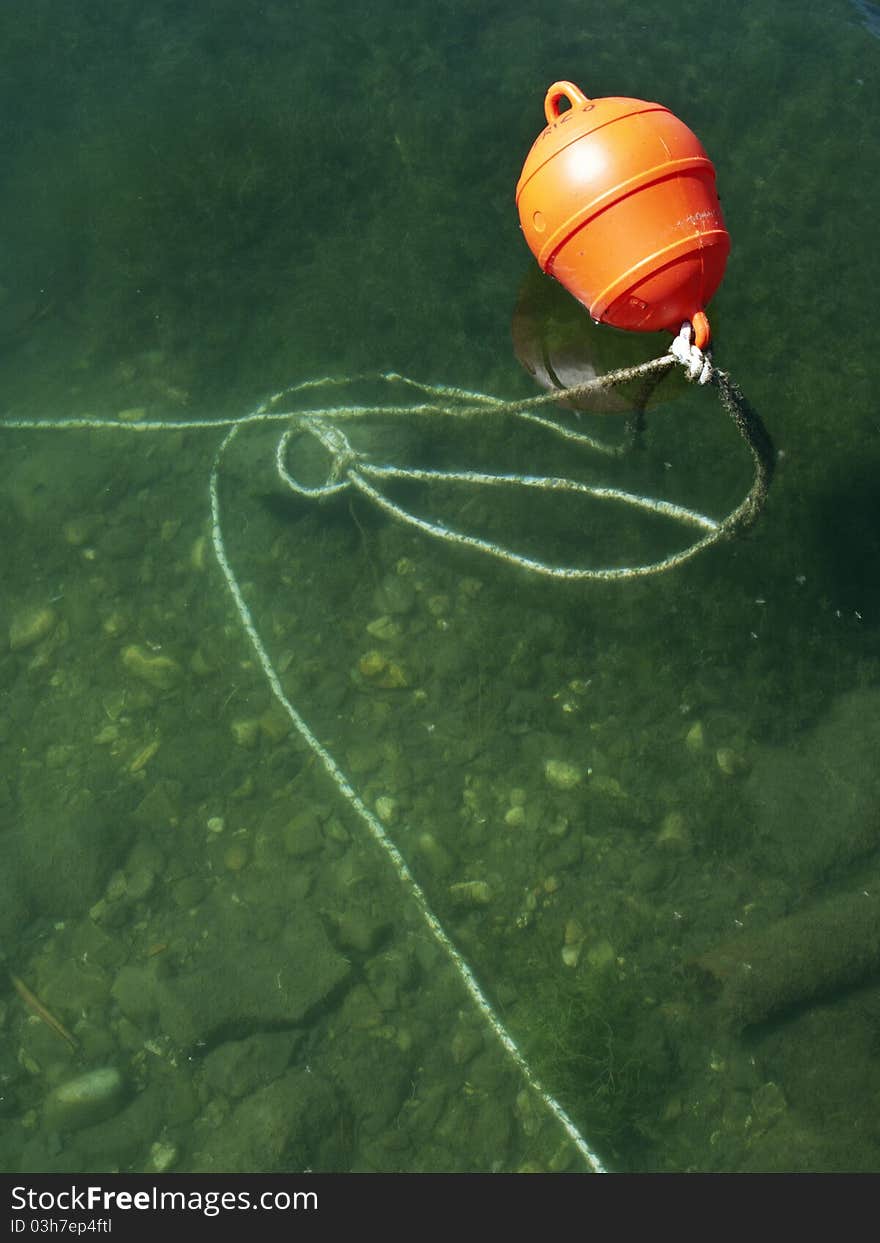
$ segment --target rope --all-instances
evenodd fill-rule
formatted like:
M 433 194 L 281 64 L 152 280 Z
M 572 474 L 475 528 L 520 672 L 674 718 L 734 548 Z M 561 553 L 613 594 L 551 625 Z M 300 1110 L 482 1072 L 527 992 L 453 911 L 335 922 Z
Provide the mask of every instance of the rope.
M 711 378 L 712 372 L 712 364 L 708 357 L 694 342 L 694 333 L 691 323 L 686 321 L 682 326 L 678 334 L 673 340 L 669 351 L 677 360 L 683 364 L 688 379 L 701 385 L 707 384 Z
M 680 362 L 691 381 L 716 388 L 722 405 L 750 450 L 756 473 L 748 494 L 732 513 L 719 520 L 671 502 L 560 477 L 395 467 L 371 462 L 366 454 L 358 452 L 334 421 L 337 413 L 305 412 L 280 438 L 276 451 L 276 470 L 283 485 L 301 497 L 326 499 L 352 487 L 388 514 L 434 538 L 488 554 L 508 564 L 550 578 L 571 581 L 633 579 L 661 573 L 686 562 L 715 543 L 746 530 L 755 521 L 763 505 L 773 469 L 773 446 L 760 420 L 728 376 L 691 342 L 691 324 L 684 324 L 667 355 L 630 368 L 622 369 L 563 391 L 566 401 L 636 380 L 643 381 L 644 401 L 661 378 Z M 473 487 L 511 487 L 577 495 L 603 501 L 613 501 L 696 528 L 701 535 L 686 548 L 649 563 L 608 568 L 552 565 L 491 541 L 415 515 L 386 495 L 379 485 L 396 480 L 429 484 L 462 484 Z M 404 384 L 443 400 L 444 406 L 421 405 L 409 408 L 411 413 L 472 417 L 489 412 L 537 426 L 566 441 L 610 455 L 620 455 L 628 445 L 609 445 L 534 411 L 561 399 L 559 391 L 517 402 L 506 402 L 489 396 L 446 387 L 423 385 L 392 373 L 384 377 L 390 382 Z M 314 437 L 329 456 L 326 483 L 310 486 L 298 481 L 286 463 L 292 436 L 304 431 Z M 398 407 L 374 407 L 371 412 L 384 415 Z M 357 407 L 359 415 L 370 409 Z
M 338 791 L 366 826 L 373 839 L 386 854 L 400 881 L 413 899 L 431 934 L 451 961 L 476 1007 L 497 1039 L 528 1085 L 559 1123 L 590 1170 L 597 1173 L 606 1173 L 605 1167 L 559 1102 L 543 1087 L 485 995 L 468 963 L 462 956 L 431 909 L 425 894 L 380 820 L 357 793 L 329 751 L 321 744 L 304 719 L 286 695 L 254 622 L 228 558 L 222 533 L 219 491 L 220 466 L 227 448 L 241 428 L 235 425 L 224 439 L 214 459 L 210 479 L 212 522 L 212 540 L 217 558 L 240 619 L 272 691 L 297 732 L 321 764 Z
M 434 537 L 486 553 L 518 567 L 550 577 L 571 580 L 628 578 L 657 573 L 687 561 L 701 550 L 750 526 L 760 512 L 773 471 L 772 444 L 760 421 L 732 380 L 692 346 L 683 329 L 670 354 L 563 391 L 568 399 L 635 380 L 643 381 L 643 399 L 678 362 L 698 384 L 711 383 L 753 456 L 756 476 L 747 496 L 729 516 L 719 521 L 670 502 L 554 476 L 418 470 L 372 463 L 354 448 L 338 424 L 371 417 L 507 417 L 537 426 L 572 443 L 610 455 L 624 451 L 546 417 L 540 411 L 559 400 L 558 392 L 515 402 L 448 386 L 427 385 L 390 372 L 378 378 L 387 386 L 411 389 L 430 398 L 425 402 L 280 411 L 276 406 L 313 391 L 348 387 L 355 381 L 326 377 L 282 389 L 244 417 L 203 420 L 124 421 L 91 418 L 3 420 L 0 428 L 23 430 L 110 430 L 134 433 L 223 429 L 226 433 L 213 459 L 209 480 L 213 548 L 236 611 L 271 690 L 297 732 L 321 764 L 328 777 L 390 861 L 401 884 L 415 902 L 428 929 L 452 963 L 476 1008 L 522 1077 L 564 1131 L 590 1171 L 606 1172 L 601 1160 L 558 1101 L 543 1086 L 487 998 L 474 973 L 430 908 L 426 895 L 383 826 L 287 696 L 254 621 L 228 557 L 223 535 L 220 493 L 221 465 L 231 443 L 252 425 L 288 424 L 276 447 L 276 470 L 285 486 L 305 497 L 326 498 L 353 487 L 390 515 Z M 552 566 L 480 538 L 418 517 L 387 497 L 378 485 L 400 479 L 423 483 L 460 483 L 478 487 L 535 489 L 621 503 L 693 526 L 702 534 L 690 547 L 647 565 L 601 569 Z M 299 431 L 312 435 L 328 454 L 329 466 L 324 484 L 306 485 L 298 482 L 285 465 L 291 437 Z

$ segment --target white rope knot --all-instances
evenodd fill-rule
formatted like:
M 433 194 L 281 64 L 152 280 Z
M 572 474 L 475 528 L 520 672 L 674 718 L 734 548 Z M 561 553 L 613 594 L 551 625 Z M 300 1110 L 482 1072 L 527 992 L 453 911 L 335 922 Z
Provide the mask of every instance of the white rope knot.
M 348 471 L 361 457 L 353 447 L 346 436 L 338 427 L 326 423 L 316 418 L 305 418 L 302 422 L 318 440 L 330 456 L 330 466 L 326 486 L 332 486 L 345 479 Z
M 708 357 L 693 342 L 693 327 L 689 321 L 685 321 L 682 325 L 678 335 L 674 338 L 669 351 L 684 367 L 688 379 L 701 385 L 708 383 L 712 374 L 712 365 Z
M 276 447 L 276 469 L 283 483 L 296 494 L 305 497 L 323 499 L 340 493 L 349 488 L 354 481 L 351 471 L 357 465 L 365 460 L 353 447 L 343 432 L 319 414 L 304 415 L 280 437 Z M 325 482 L 311 485 L 299 482 L 287 468 L 286 460 L 289 441 L 303 430 L 308 431 L 319 443 L 329 456 L 328 472 Z

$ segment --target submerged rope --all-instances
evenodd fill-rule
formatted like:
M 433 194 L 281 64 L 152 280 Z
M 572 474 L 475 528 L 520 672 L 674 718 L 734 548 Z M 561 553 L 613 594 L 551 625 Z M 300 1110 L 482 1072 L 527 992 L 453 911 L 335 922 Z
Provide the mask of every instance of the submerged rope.
M 374 840 L 387 855 L 400 881 L 413 899 L 430 933 L 451 960 L 473 1002 L 500 1043 L 529 1086 L 560 1124 L 589 1169 L 596 1173 L 607 1172 L 601 1161 L 558 1101 L 543 1087 L 485 995 L 473 972 L 431 909 L 423 889 L 416 880 L 402 855 L 377 816 L 358 794 L 330 752 L 320 742 L 286 694 L 258 631 L 228 558 L 222 532 L 219 490 L 220 465 L 227 448 L 238 433 L 240 426 L 234 426 L 223 440 L 212 465 L 210 480 L 213 544 L 218 561 L 242 624 L 272 691 L 299 735 L 319 761 L 338 791 L 366 826 Z
M 337 424 L 367 417 L 442 415 L 458 418 L 506 416 L 534 424 L 575 443 L 609 455 L 621 453 L 620 446 L 610 446 L 534 411 L 561 400 L 559 392 L 514 403 L 462 389 L 418 383 L 391 372 L 379 378 L 389 385 L 405 387 L 428 396 L 432 400 L 408 405 L 343 406 L 291 412 L 276 409 L 284 401 L 313 391 L 344 387 L 354 381 L 327 378 L 309 381 L 277 392 L 246 417 L 194 420 L 133 421 L 72 418 L 60 420 L 8 419 L 0 422 L 0 428 L 23 430 L 113 430 L 133 432 L 222 429 L 227 431 L 212 461 L 209 482 L 213 548 L 237 613 L 272 692 L 298 734 L 319 761 L 329 778 L 388 858 L 398 878 L 415 903 L 432 936 L 451 961 L 475 1006 L 525 1081 L 562 1128 L 590 1171 L 606 1172 L 601 1159 L 554 1096 L 540 1082 L 483 991 L 475 975 L 431 909 L 427 897 L 377 815 L 364 802 L 327 748 L 322 745 L 286 694 L 249 609 L 229 559 L 223 535 L 220 490 L 221 465 L 228 448 L 242 431 L 254 425 L 288 423 L 276 450 L 276 470 L 286 486 L 304 496 L 327 497 L 353 486 L 391 515 L 436 538 L 483 551 L 510 564 L 558 579 L 628 578 L 657 573 L 684 562 L 709 545 L 749 527 L 759 514 L 772 473 L 772 445 L 760 422 L 730 378 L 687 348 L 632 368 L 615 372 L 563 392 L 566 400 L 635 380 L 643 380 L 645 393 L 678 362 L 683 362 L 690 378 L 716 386 L 722 404 L 749 447 L 755 466 L 755 479 L 746 497 L 730 515 L 720 521 L 668 502 L 557 477 L 415 470 L 373 464 L 355 450 Z M 690 547 L 648 565 L 604 569 L 551 566 L 480 538 L 419 518 L 385 496 L 377 484 L 392 479 L 546 490 L 615 501 L 694 526 L 703 533 Z M 323 447 L 331 459 L 326 482 L 313 487 L 299 483 L 286 467 L 287 447 L 294 431 L 308 431 Z

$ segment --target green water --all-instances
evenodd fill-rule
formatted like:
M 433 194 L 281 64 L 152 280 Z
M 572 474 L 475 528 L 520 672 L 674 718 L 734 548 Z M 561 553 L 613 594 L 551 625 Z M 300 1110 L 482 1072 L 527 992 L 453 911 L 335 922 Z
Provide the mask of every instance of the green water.
M 511 316 L 534 264 L 519 234 L 512 194 L 550 82 L 568 77 L 589 93 L 661 100 L 697 132 L 714 161 L 734 251 L 712 310 L 716 354 L 763 416 L 781 456 L 766 511 L 752 534 L 656 581 L 598 585 L 553 584 L 421 536 L 356 500 L 320 509 L 282 495 L 273 478 L 274 432 L 249 432 L 225 459 L 220 487 L 229 555 L 286 693 L 388 830 L 534 1070 L 613 1170 L 876 1170 L 880 928 L 870 915 L 880 879 L 880 702 L 874 209 L 880 45 L 852 4 L 694 3 L 682 17 L 654 3 L 414 4 L 358 14 L 334 3 L 31 3 L 2 6 L 0 408 L 7 417 L 118 416 L 197 420 L 244 413 L 285 383 L 387 370 L 515 398 L 533 390 L 511 347 Z M 0 987 L 0 1167 L 9 1170 L 579 1170 L 579 1157 L 501 1049 L 383 854 L 277 709 L 211 554 L 208 476 L 221 433 L 3 432 L 0 773 L 0 950 L 5 964 L 76 1037 L 75 1050 Z M 708 395 L 689 391 L 656 410 L 638 461 L 582 468 L 532 436 L 513 442 L 496 425 L 375 427 L 371 444 L 382 459 L 581 472 L 723 513 L 748 486 L 748 458 Z M 607 565 L 650 539 L 589 510 L 449 495 L 441 516 L 559 559 Z M 54 1092 L 81 1073 L 114 1066 L 125 1085 L 96 1115 L 59 1108 Z M 566 791 L 545 780 L 548 759 L 575 766 L 582 781 Z M 473 880 L 490 900 L 468 906 L 454 886 Z M 745 980 L 754 958 L 771 980 L 761 991 Z M 386 675 L 363 673 L 378 650 Z

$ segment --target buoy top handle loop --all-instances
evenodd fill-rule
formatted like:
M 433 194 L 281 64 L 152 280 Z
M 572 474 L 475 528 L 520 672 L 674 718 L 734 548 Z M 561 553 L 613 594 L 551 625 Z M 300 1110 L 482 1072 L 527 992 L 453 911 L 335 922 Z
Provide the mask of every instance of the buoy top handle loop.
M 589 103 L 588 97 L 574 84 L 565 80 L 557 82 L 550 86 L 545 97 L 544 106 L 545 115 L 549 125 L 553 123 L 561 116 L 559 104 L 562 99 L 567 100 L 571 108 L 582 107 Z

